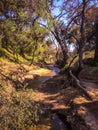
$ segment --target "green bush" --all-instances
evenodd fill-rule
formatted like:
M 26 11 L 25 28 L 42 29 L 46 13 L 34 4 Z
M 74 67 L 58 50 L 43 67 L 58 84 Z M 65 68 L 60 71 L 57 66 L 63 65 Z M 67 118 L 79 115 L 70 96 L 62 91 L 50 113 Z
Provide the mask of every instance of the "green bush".
M 3 130 L 16 130 L 25 129 L 27 130 L 28 127 L 32 126 L 36 123 L 37 123 L 39 119 L 38 115 L 39 111 L 38 109 L 39 105 L 34 102 L 30 97 L 30 95 L 28 96 L 29 95 L 25 93 L 25 94 L 14 91 L 14 93 L 12 94 L 10 94 L 5 91 L 1 88 L 0 93 L 0 128 Z

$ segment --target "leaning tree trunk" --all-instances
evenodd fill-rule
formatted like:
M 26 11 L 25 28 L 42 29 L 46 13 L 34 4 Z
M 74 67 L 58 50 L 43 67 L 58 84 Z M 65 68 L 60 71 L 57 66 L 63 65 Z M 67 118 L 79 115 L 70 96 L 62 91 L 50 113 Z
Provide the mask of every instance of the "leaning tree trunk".
M 66 44 L 60 39 L 62 39 L 59 35 L 57 30 L 56 27 L 54 32 L 52 32 L 52 33 L 56 39 L 61 49 L 63 56 L 63 61 L 65 65 L 67 62 L 68 56 L 68 52 Z
M 68 58 L 67 52 L 68 54 L 67 49 L 67 48 L 65 44 L 60 41 L 59 44 L 61 48 L 63 56 L 63 60 L 65 64 L 66 63 Z
M 95 36 L 96 40 L 95 38 L 95 45 L 96 43 L 95 48 L 95 53 L 94 58 L 95 62 L 98 62 L 98 18 L 97 21 L 95 25 L 96 32 Z

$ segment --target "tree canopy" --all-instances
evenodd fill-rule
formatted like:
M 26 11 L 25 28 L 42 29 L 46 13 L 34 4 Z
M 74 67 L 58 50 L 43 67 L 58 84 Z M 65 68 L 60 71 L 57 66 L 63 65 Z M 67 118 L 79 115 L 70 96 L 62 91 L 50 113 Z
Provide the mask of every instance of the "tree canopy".
M 29 1 L 23 0 L 2 0 L 0 3 L 0 47 L 1 45 L 0 54 L 2 57 L 2 50 L 5 49 L 9 52 L 13 54 L 15 58 L 18 58 L 18 55 L 20 55 L 24 58 L 28 57 L 26 56 L 31 56 L 31 64 L 36 59 L 40 61 L 42 61 L 46 59 L 44 58 L 49 58 L 49 54 L 51 53 L 51 49 L 55 50 L 55 47 L 51 48 L 49 44 L 51 41 L 51 44 L 56 44 L 57 46 L 57 50 L 61 50 L 62 55 L 61 59 L 56 59 L 58 60 L 62 60 L 64 65 L 66 64 L 69 56 L 69 51 L 68 47 L 72 44 L 74 44 L 74 48 L 79 55 L 79 68 L 82 68 L 83 66 L 82 60 L 84 51 L 89 50 L 94 46 L 95 50 L 95 55 L 94 57 L 95 61 L 98 61 L 98 53 L 97 34 L 98 30 L 97 27 L 98 22 L 97 18 L 98 16 L 98 12 L 97 1 L 93 0 L 93 2 L 90 0 L 70 0 L 59 1 L 51 0 L 27 0 Z M 48 38 L 48 43 L 47 41 Z

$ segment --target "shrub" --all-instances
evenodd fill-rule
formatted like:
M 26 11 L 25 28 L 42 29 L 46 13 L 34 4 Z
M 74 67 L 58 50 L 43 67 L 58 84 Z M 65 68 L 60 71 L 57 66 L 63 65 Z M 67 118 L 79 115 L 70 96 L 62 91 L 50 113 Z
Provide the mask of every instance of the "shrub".
M 14 93 L 12 94 L 7 93 L 7 92 L 3 90 L 5 89 L 0 88 L 0 128 L 3 130 L 15 130 L 26 129 L 31 126 L 38 122 L 39 119 L 38 114 L 38 109 L 39 105 L 35 103 L 32 99 L 29 94 L 25 94 L 30 92 L 24 92 L 26 93 L 14 91 Z

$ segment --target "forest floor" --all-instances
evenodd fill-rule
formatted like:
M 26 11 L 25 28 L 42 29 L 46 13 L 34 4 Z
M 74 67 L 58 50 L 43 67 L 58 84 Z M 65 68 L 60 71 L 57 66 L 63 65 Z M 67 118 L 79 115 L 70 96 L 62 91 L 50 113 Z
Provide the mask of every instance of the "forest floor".
M 79 75 L 79 77 L 81 81 L 81 85 L 86 89 L 90 96 L 91 96 L 92 100 L 88 99 L 84 93 L 78 88 L 74 87 L 71 85 L 70 86 L 70 81 L 66 75 L 66 74 L 61 75 L 59 74 L 55 76 L 53 75 L 55 75 L 52 70 L 41 68 L 37 66 L 32 65 L 32 66 L 27 65 L 29 64 L 17 64 L 0 59 L 1 60 L 0 65 L 0 72 L 7 76 L 11 76 L 12 79 L 18 79 L 20 82 L 21 80 L 25 83 L 28 83 L 28 88 L 35 90 L 35 95 L 34 100 L 39 103 L 42 107 L 43 110 L 48 111 L 48 110 L 53 112 L 61 114 L 65 116 L 67 122 L 69 122 L 71 124 L 72 130 L 98 130 L 98 67 L 92 67 L 88 66 L 83 69 Z M 47 79 L 52 76 L 54 76 L 54 77 L 46 81 L 41 83 L 41 79 L 43 81 Z M 11 90 L 10 86 L 7 88 L 9 93 Z
M 67 115 L 67 121 L 70 122 L 71 126 L 72 126 L 72 130 L 98 130 L 98 68 L 86 68 L 81 72 L 80 77 L 81 83 L 85 88 L 89 94 L 91 96 L 92 100 L 89 100 L 86 96 L 80 89 L 70 86 L 70 85 L 67 78 L 66 79 L 66 75 L 58 75 L 56 76 L 52 79 L 47 81 L 41 85 L 42 86 L 37 87 L 38 93 L 36 93 L 36 101 L 42 103 L 45 108 L 43 109 L 46 109 L 54 111 L 58 113 L 58 112 L 64 115 Z

